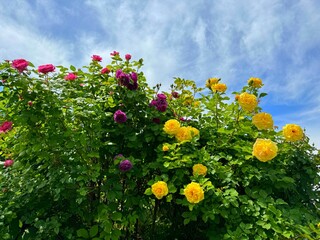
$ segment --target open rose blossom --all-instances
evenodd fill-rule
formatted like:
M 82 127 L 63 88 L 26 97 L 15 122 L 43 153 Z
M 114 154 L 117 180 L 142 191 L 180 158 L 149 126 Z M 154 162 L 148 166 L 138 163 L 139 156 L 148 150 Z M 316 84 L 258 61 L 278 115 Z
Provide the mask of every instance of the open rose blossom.
M 63 78 L 68 81 L 72 81 L 76 79 L 77 77 L 78 76 L 73 73 L 70 73 Z
M 42 65 L 38 67 L 38 72 L 45 74 L 50 73 L 48 72 L 53 72 L 55 70 L 55 66 L 51 64 L 44 64 L 46 65 Z
M 5 121 L 5 123 L 4 121 L 0 127 L 0 133 L 5 132 L 6 132 L 12 129 L 12 124 L 14 124 L 10 121 Z
M 4 165 L 4 167 L 9 167 L 13 165 L 14 161 L 10 159 L 9 160 L 5 160 Z
M 133 166 L 131 162 L 127 159 L 122 161 L 121 161 L 119 165 L 119 167 L 120 171 L 125 172 L 130 170 Z
M 98 55 L 94 55 L 91 57 L 93 61 L 101 62 L 102 61 L 102 57 L 101 57 Z
M 29 62 L 24 59 L 15 59 L 17 60 L 13 60 L 12 65 L 13 68 L 17 69 L 20 73 L 24 71 L 27 67 L 29 64 Z
M 118 123 L 123 123 L 127 121 L 127 117 L 125 113 L 120 110 L 117 110 L 114 114 L 114 121 Z

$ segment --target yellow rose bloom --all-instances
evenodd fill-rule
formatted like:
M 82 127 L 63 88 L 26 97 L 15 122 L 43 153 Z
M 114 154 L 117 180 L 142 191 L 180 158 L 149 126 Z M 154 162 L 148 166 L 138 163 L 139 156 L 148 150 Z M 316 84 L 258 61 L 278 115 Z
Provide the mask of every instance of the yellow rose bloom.
M 248 84 L 256 88 L 259 88 L 263 86 L 262 80 L 260 78 L 252 77 L 248 80 Z
M 286 124 L 283 128 L 283 134 L 286 140 L 291 142 L 298 141 L 302 139 L 304 135 L 302 128 L 298 125 L 294 124 Z
M 190 127 L 180 127 L 176 134 L 175 135 L 176 138 L 179 142 L 191 140 L 192 138 L 192 133 L 190 129 L 188 128 Z
M 194 108 L 195 107 L 199 107 L 200 105 L 200 101 L 196 101 L 194 102 L 193 103 Z
M 165 143 L 162 147 L 162 149 L 165 153 L 165 151 L 169 151 L 169 146 L 166 144 Z
M 262 162 L 266 162 L 271 160 L 275 157 L 277 156 L 278 148 L 275 142 L 274 142 L 269 139 L 262 139 L 258 138 L 254 144 L 253 147 L 253 154 L 256 158 Z
M 177 120 L 173 119 L 169 120 L 165 122 L 163 130 L 168 134 L 171 135 L 175 135 L 178 131 L 180 128 L 180 124 Z
M 186 197 L 188 202 L 193 203 L 198 203 L 204 199 L 204 192 L 202 188 L 199 183 L 191 182 L 193 183 L 188 184 L 184 190 L 184 194 Z
M 215 83 L 217 84 L 213 84 L 211 87 L 211 90 L 214 92 L 219 92 L 224 93 L 227 89 L 227 88 L 226 84 L 220 83 Z
M 192 167 L 193 171 L 193 174 L 194 176 L 199 175 L 203 175 L 204 177 L 207 173 L 207 167 L 202 164 L 196 164 Z
M 220 79 L 218 78 L 209 78 L 206 82 L 206 86 L 207 88 L 211 88 L 212 85 L 218 83 Z
M 242 109 L 243 109 L 250 112 L 254 110 L 257 106 L 258 104 L 257 97 L 255 95 L 244 92 L 245 93 L 241 93 L 239 96 L 238 102 Z
M 259 130 L 266 129 L 273 129 L 273 120 L 271 115 L 267 113 L 263 112 L 257 114 L 252 117 L 252 122 Z
M 199 135 L 199 133 L 200 133 L 198 129 L 190 126 L 188 126 L 187 129 L 189 129 L 190 133 L 192 137 Z
M 155 183 L 151 186 L 151 190 L 153 194 L 154 194 L 157 199 L 161 199 L 168 194 L 168 190 L 167 183 L 163 181 L 159 181 Z

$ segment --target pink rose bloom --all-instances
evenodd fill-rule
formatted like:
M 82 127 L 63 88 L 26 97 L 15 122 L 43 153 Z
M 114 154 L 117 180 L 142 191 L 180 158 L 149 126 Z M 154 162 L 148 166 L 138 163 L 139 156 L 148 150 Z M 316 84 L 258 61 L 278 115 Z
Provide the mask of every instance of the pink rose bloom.
M 98 55 L 93 55 L 92 58 L 93 61 L 96 61 L 101 62 L 102 61 L 102 57 L 101 57 Z
M 113 52 L 109 54 L 112 56 L 120 55 L 119 54 L 119 52 L 115 51 L 113 51 Z
M 51 64 L 44 64 L 46 65 L 42 65 L 38 67 L 38 72 L 45 74 L 50 73 L 48 72 L 53 72 L 55 70 L 55 66 L 54 66 Z
M 12 124 L 14 124 L 10 121 L 5 121 L 0 127 L 0 133 L 5 132 L 6 132 L 12 129 Z
M 126 54 L 125 57 L 125 58 L 128 62 L 131 58 L 131 55 L 130 54 Z
M 12 68 L 13 67 L 19 71 L 20 73 L 24 71 L 27 67 L 29 64 L 29 62 L 24 59 L 15 59 L 17 60 L 13 60 L 12 64 Z
M 13 165 L 14 161 L 10 159 L 9 160 L 5 160 L 4 165 L 4 167 L 9 167 Z
M 107 74 L 111 71 L 107 68 L 104 68 L 101 70 L 101 74 Z
M 77 77 L 78 76 L 73 73 L 69 73 L 68 75 L 63 78 L 68 81 L 72 81 L 76 79 Z

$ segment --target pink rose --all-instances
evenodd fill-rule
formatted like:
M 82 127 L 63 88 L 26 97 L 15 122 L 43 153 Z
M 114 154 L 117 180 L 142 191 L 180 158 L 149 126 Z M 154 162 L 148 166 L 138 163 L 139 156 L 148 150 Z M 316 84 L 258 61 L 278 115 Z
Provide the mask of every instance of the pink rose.
M 4 167 L 9 167 L 13 165 L 14 161 L 10 159 L 9 160 L 5 160 L 4 165 Z
M 93 55 L 92 58 L 93 61 L 96 61 L 101 62 L 102 61 L 102 57 L 101 57 L 98 55 Z
M 24 59 L 15 59 L 17 60 L 13 60 L 12 65 L 15 69 L 17 69 L 20 73 L 24 71 L 27 67 L 29 64 L 29 62 Z
M 131 55 L 130 54 L 126 54 L 125 57 L 125 58 L 128 62 L 131 58 Z
M 72 81 L 76 79 L 77 77 L 78 76 L 73 73 L 70 73 L 63 78 L 68 81 Z
M 51 64 L 44 64 L 46 65 L 42 65 L 38 67 L 38 72 L 45 74 L 51 72 L 53 72 L 55 70 L 55 66 L 54 66 Z
M 119 52 L 115 51 L 113 51 L 113 52 L 109 54 L 112 56 L 120 55 L 119 54 Z
M 101 70 L 101 74 L 107 74 L 111 71 L 107 68 L 108 67 L 104 68 Z
M 12 129 L 12 124 L 14 124 L 10 121 L 5 121 L 0 127 L 0 133 L 5 132 L 6 132 Z

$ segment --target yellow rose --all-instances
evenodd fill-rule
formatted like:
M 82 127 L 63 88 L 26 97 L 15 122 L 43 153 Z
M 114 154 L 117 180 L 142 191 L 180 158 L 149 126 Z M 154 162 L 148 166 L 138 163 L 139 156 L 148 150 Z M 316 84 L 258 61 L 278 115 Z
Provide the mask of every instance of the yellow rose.
M 202 188 L 199 183 L 191 182 L 193 183 L 188 184 L 184 190 L 184 194 L 186 197 L 188 202 L 193 203 L 198 203 L 204 199 L 204 192 Z
M 227 89 L 227 88 L 226 84 L 220 83 L 215 84 L 211 85 L 211 90 L 214 92 L 219 92 L 224 93 Z
M 162 148 L 163 151 L 166 152 L 164 151 L 169 151 L 169 146 L 166 144 L 164 144 Z
M 259 88 L 263 86 L 262 80 L 260 78 L 252 77 L 248 80 L 248 84 L 256 88 Z
M 194 102 L 193 103 L 194 108 L 195 107 L 199 107 L 200 105 L 200 101 L 196 101 Z
M 207 167 L 202 164 L 196 164 L 192 167 L 193 171 L 193 174 L 194 176 L 199 175 L 203 175 L 204 177 L 207 173 Z
M 176 134 L 175 135 L 176 138 L 179 142 L 191 140 L 192 138 L 192 133 L 189 128 L 190 127 L 180 127 Z
M 178 131 L 180 128 L 180 124 L 177 120 L 173 119 L 169 120 L 165 122 L 163 130 L 168 134 L 171 135 L 175 135 Z
M 256 158 L 262 162 L 266 162 L 271 160 L 275 157 L 277 156 L 278 147 L 277 147 L 276 143 L 272 141 L 269 139 L 262 139 L 258 138 L 254 144 L 253 147 L 253 154 Z
M 245 93 L 241 93 L 239 96 L 238 102 L 241 107 L 246 111 L 252 112 L 250 111 L 252 111 L 256 108 L 258 104 L 257 99 L 255 95 L 244 92 Z
M 199 133 L 200 133 L 198 129 L 190 126 L 188 126 L 187 129 L 189 129 L 190 133 L 192 137 L 199 135 Z
M 283 134 L 286 140 L 291 142 L 298 141 L 302 139 L 304 135 L 302 128 L 298 125 L 294 124 L 286 124 L 283 128 Z
M 151 186 L 151 190 L 153 194 L 154 194 L 157 199 L 161 199 L 168 194 L 168 190 L 167 183 L 163 181 L 159 181 L 155 183 Z
M 220 79 L 218 78 L 209 78 L 206 82 L 206 87 L 211 88 L 212 85 L 218 83 Z
M 273 129 L 273 120 L 271 115 L 267 113 L 263 112 L 257 114 L 252 117 L 252 122 L 259 130 L 266 129 Z

